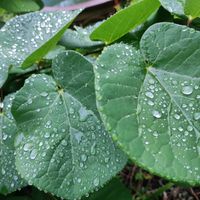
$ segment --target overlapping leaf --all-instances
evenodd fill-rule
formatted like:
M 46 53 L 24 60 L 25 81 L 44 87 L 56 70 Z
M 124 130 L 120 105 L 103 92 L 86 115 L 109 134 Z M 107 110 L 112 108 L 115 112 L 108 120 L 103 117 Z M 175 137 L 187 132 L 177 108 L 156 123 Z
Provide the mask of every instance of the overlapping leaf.
M 91 25 L 84 28 L 75 26 L 75 30 L 72 30 L 68 29 L 63 36 L 60 42 L 63 45 L 69 49 L 78 49 L 88 51 L 88 52 L 93 51 L 99 49 L 101 49 L 104 45 L 102 42 L 98 41 L 92 41 L 89 37 L 91 33 L 100 23 L 96 23 L 96 24 L 91 26 Z
M 0 68 L 0 87 L 2 87 L 8 76 L 8 71 L 10 66 L 18 66 L 27 67 L 39 60 L 53 47 L 54 47 L 74 18 L 80 11 L 70 12 L 65 12 L 39 12 L 23 15 L 16 17 L 8 22 L 0 31 L 0 55 L 1 59 Z
M 99 58 L 98 65 L 95 69 L 96 79 L 96 88 L 98 107 L 105 125 L 107 129 L 118 142 L 127 154 L 137 163 L 150 171 L 159 175 L 175 181 L 186 182 L 192 184 L 200 184 L 200 122 L 200 63 L 199 59 L 200 53 L 200 33 L 187 27 L 169 23 L 162 23 L 151 26 L 142 37 L 140 45 L 140 52 L 129 46 L 121 44 L 111 46 L 106 49 Z
M 101 189 L 93 194 L 89 197 L 84 199 L 85 200 L 123 200 L 132 200 L 132 196 L 131 193 L 119 179 L 115 178 L 112 180 Z
M 16 154 L 16 162 L 17 168 L 21 175 L 32 184 L 41 189 L 67 199 L 76 199 L 103 185 L 123 167 L 126 161 L 126 157 L 114 144 L 109 136 L 105 131 L 100 120 L 96 109 L 94 87 L 94 78 L 92 64 L 79 54 L 72 51 L 60 54 L 53 62 L 53 68 L 54 79 L 46 75 L 34 75 L 26 81 L 25 85 L 17 94 L 13 104 L 12 111 L 17 122 L 18 127 L 23 133 L 24 138 L 17 147 Z
M 159 0 L 142 0 L 134 3 L 130 6 L 118 12 L 110 18 L 103 23 L 91 33 L 91 36 L 90 36 L 92 40 L 101 40 L 108 44 L 113 42 L 123 36 L 130 31 L 146 21 L 149 16 L 158 9 L 160 5 L 158 1 Z
M 0 115 L 0 145 L 1 143 L 0 150 L 0 193 L 2 194 L 6 194 L 10 193 L 19 189 L 25 185 L 25 181 L 23 181 L 16 170 L 15 166 L 14 147 L 14 141 L 15 137 L 17 134 L 17 128 L 14 120 L 12 115 L 10 111 L 12 101 L 14 97 L 14 95 L 8 95 L 4 100 L 2 106 L 3 104 L 3 111 Z
M 176 14 L 181 15 L 186 15 L 191 18 L 195 18 L 200 16 L 200 5 L 199 0 L 160 0 L 161 3 L 163 7 L 167 9 L 169 11 Z

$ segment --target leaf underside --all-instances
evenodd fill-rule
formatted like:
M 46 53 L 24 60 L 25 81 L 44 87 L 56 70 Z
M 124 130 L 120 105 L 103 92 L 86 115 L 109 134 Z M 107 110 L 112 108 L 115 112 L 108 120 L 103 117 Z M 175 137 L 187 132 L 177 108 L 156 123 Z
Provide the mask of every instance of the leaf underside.
M 106 128 L 129 156 L 133 160 L 141 166 L 156 174 L 174 181 L 181 182 L 185 182 L 194 185 L 200 184 L 200 155 L 200 93 L 200 61 L 199 63 L 200 50 L 199 46 L 200 36 L 199 32 L 184 26 L 168 23 L 161 23 L 152 26 L 146 31 L 141 40 L 140 45 L 140 52 L 131 47 L 123 44 L 119 44 L 108 47 L 99 58 L 97 67 L 95 67 L 96 88 L 97 102 L 98 108 Z
M 21 143 L 16 148 L 16 166 L 21 175 L 32 184 L 41 189 L 52 193 L 60 197 L 70 199 L 78 198 L 100 187 L 119 172 L 126 163 L 126 156 L 115 146 L 110 137 L 105 131 L 96 109 L 94 86 L 94 78 L 92 64 L 79 54 L 72 51 L 60 54 L 53 62 L 53 71 L 54 79 L 46 75 L 34 75 L 26 81 L 25 85 L 17 94 L 13 104 L 12 110 L 18 126 L 23 135 Z

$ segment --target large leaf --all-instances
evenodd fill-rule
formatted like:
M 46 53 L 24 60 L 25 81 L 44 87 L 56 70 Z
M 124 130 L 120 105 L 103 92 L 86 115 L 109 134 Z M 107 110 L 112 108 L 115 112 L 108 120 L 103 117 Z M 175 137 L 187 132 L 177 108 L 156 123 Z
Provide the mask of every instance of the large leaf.
M 37 11 L 41 9 L 42 3 L 40 1 L 36 0 L 8 0 L 10 1 L 6 0 L 1 0 L 0 3 L 0 7 L 10 12 L 17 13 L 22 13 L 26 12 Z
M 169 11 L 176 14 L 182 15 L 186 15 L 190 17 L 191 18 L 195 18 L 200 16 L 200 4 L 199 0 L 160 0 L 161 3 L 163 7 L 167 9 Z
M 28 67 L 35 62 L 39 60 L 53 47 L 54 47 L 74 18 L 79 12 L 79 11 L 70 12 L 64 11 L 62 12 L 39 12 L 18 16 L 8 22 L 0 31 L 0 55 L 1 59 L 0 68 L 0 87 L 2 87 L 8 76 L 8 71 L 10 66 L 17 66 Z
M 96 80 L 96 88 L 98 107 L 105 125 L 107 129 L 118 142 L 131 159 L 151 172 L 175 181 L 186 182 L 192 184 L 200 184 L 200 120 L 200 63 L 199 59 L 200 55 L 200 33 L 187 27 L 169 23 L 160 23 L 150 27 L 142 37 L 140 45 L 140 52 L 129 46 L 121 44 L 108 47 L 98 59 L 98 67 L 95 68 Z
M 126 158 L 122 152 L 116 148 L 110 137 L 105 131 L 100 120 L 96 109 L 94 87 L 94 80 L 92 64 L 79 54 L 74 52 L 61 53 L 53 62 L 53 69 L 54 79 L 46 75 L 34 75 L 26 81 L 25 85 L 17 94 L 13 104 L 12 110 L 18 126 L 24 134 L 24 138 L 18 146 L 16 152 L 16 161 L 17 169 L 24 178 L 39 188 L 50 192 L 58 196 L 69 199 L 79 198 L 91 191 L 101 186 L 119 171 L 125 164 Z
M 101 40 L 108 44 L 113 42 L 121 37 L 147 20 L 147 19 L 153 12 L 157 10 L 160 5 L 158 1 L 159 0 L 140 0 L 142 1 L 138 1 L 130 6 L 118 12 L 110 18 L 103 23 L 97 28 L 93 31 L 90 37 L 94 40 Z
M 120 180 L 116 178 L 115 178 L 112 180 L 101 189 L 98 191 L 93 193 L 89 198 L 85 198 L 84 200 L 132 200 L 131 192 L 126 188 L 124 184 L 122 184 Z
M 1 145 L 0 150 L 0 193 L 2 194 L 6 194 L 10 193 L 19 189 L 25 185 L 25 183 L 19 176 L 17 171 L 16 170 L 15 166 L 14 147 L 14 140 L 17 133 L 17 128 L 14 120 L 12 115 L 10 111 L 11 105 L 14 95 L 8 95 L 4 100 L 2 104 L 3 108 L 2 113 L 0 113 L 0 141 Z

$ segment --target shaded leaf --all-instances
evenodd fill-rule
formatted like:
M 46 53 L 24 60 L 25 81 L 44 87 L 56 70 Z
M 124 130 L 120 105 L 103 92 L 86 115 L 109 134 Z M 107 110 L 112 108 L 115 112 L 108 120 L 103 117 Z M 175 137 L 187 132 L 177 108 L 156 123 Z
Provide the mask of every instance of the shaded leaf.
M 97 50 L 103 48 L 104 44 L 102 42 L 98 41 L 92 41 L 89 37 L 91 33 L 100 23 L 98 23 L 92 26 L 90 25 L 84 28 L 76 26 L 75 25 L 75 30 L 72 30 L 68 29 L 63 36 L 60 42 L 61 44 L 69 49 L 79 49 L 88 51 L 88 52 Z
M 132 5 L 116 13 L 103 23 L 91 33 L 90 38 L 93 40 L 99 40 L 103 41 L 108 44 L 113 42 L 123 36 L 130 31 L 135 28 L 139 25 L 145 22 L 150 15 L 159 8 L 160 4 L 157 0 L 142 0 L 132 4 Z
M 127 45 L 114 45 L 106 49 L 98 59 L 98 67 L 95 68 L 96 80 L 96 88 L 98 108 L 105 125 L 114 138 L 121 146 L 131 159 L 144 168 L 154 173 L 174 181 L 185 182 L 193 185 L 200 184 L 200 169 L 199 165 L 200 161 L 199 151 L 200 143 L 200 91 L 200 63 L 199 59 L 200 53 L 199 43 L 200 39 L 200 33 L 187 27 L 169 23 L 161 23 L 152 26 L 146 31 L 141 40 L 140 45 L 140 52 Z M 183 48 L 187 46 L 187 49 Z
M 17 128 L 15 122 L 11 113 L 10 110 L 14 95 L 10 95 L 6 97 L 5 98 L 2 105 L 0 102 L 0 107 L 3 106 L 3 111 L 0 115 L 0 141 L 1 145 L 0 152 L 0 161 L 1 159 L 0 166 L 0 193 L 2 194 L 6 194 L 10 193 L 19 189 L 25 185 L 25 183 L 19 176 L 17 171 L 16 170 L 15 166 L 14 147 L 14 140 L 17 133 Z
M 2 87 L 8 76 L 8 71 L 10 66 L 20 66 L 20 65 L 24 68 L 28 67 L 35 62 L 41 59 L 50 49 L 54 47 L 74 18 L 79 12 L 79 11 L 70 12 L 65 11 L 61 12 L 39 12 L 18 16 L 6 23 L 2 29 L 0 29 L 0 54 L 1 58 L 0 69 L 0 87 Z
M 72 51 L 60 54 L 53 62 L 53 68 L 54 79 L 46 75 L 34 75 L 30 78 L 26 80 L 24 87 L 17 93 L 12 109 L 14 115 L 18 126 L 23 133 L 24 138 L 17 147 L 16 154 L 16 161 L 17 169 L 24 178 L 37 187 L 41 189 L 52 193 L 60 197 L 71 199 L 79 198 L 91 191 L 101 186 L 116 174 L 123 167 L 126 162 L 126 158 L 122 152 L 118 150 L 107 133 L 105 131 L 100 120 L 96 109 L 94 87 L 94 81 L 92 64 L 79 54 Z
M 93 194 L 87 198 L 83 199 L 86 200 L 132 200 L 132 197 L 130 191 L 123 185 L 119 179 L 115 178 L 112 180 L 101 189 Z

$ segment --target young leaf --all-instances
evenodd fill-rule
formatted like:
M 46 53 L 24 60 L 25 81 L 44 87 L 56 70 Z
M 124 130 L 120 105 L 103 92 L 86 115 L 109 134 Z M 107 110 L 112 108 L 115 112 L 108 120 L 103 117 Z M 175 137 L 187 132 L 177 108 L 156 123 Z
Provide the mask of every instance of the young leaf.
M 0 115 L 0 141 L 1 145 L 0 150 L 0 161 L 1 159 L 0 166 L 0 193 L 2 194 L 6 194 L 10 193 L 19 189 L 25 185 L 25 183 L 19 176 L 17 171 L 16 170 L 15 166 L 14 147 L 14 140 L 17 133 L 17 128 L 14 120 L 12 115 L 10 111 L 11 106 L 14 95 L 10 95 L 6 97 L 5 98 L 2 105 L 3 107 L 3 111 Z
M 24 138 L 18 146 L 16 152 L 16 166 L 21 175 L 32 184 L 39 188 L 52 193 L 60 197 L 70 199 L 76 199 L 101 186 L 116 174 L 123 167 L 126 162 L 126 158 L 119 149 L 117 149 L 109 136 L 105 131 L 100 120 L 96 109 L 94 87 L 94 78 L 92 64 L 79 54 L 71 51 L 60 54 L 53 62 L 53 71 L 54 79 L 46 75 L 34 75 L 26 81 L 25 85 L 17 94 L 13 104 L 12 111 L 20 129 L 24 134 Z
M 23 13 L 28 12 L 37 11 L 41 9 L 42 1 L 41 3 L 40 0 L 39 0 L 40 4 L 39 2 L 38 4 L 38 0 L 9 0 L 10 1 L 5 0 L 1 0 L 0 3 L 0 7 L 12 13 Z
M 98 41 L 91 41 L 91 38 L 90 40 L 89 36 L 94 29 L 100 24 L 98 23 L 94 24 L 96 25 L 91 26 L 91 25 L 84 28 L 75 26 L 75 30 L 72 30 L 68 29 L 63 36 L 60 42 L 61 44 L 69 49 L 78 49 L 88 51 L 88 52 L 96 50 L 103 48 L 104 44 L 102 42 Z
M 199 165 L 200 161 L 199 151 L 200 143 L 200 82 L 200 50 L 199 46 L 200 40 L 200 33 L 187 27 L 169 23 L 161 23 L 152 26 L 146 31 L 141 40 L 140 47 L 140 52 L 129 46 L 121 44 L 111 46 L 106 49 L 98 59 L 98 67 L 95 68 L 96 80 L 96 88 L 98 107 L 105 125 L 107 129 L 118 142 L 131 159 L 151 172 L 175 181 L 186 182 L 193 185 L 200 184 L 200 169 Z
M 161 3 L 163 7 L 167 9 L 170 12 L 180 15 L 186 15 L 191 18 L 195 18 L 200 16 L 200 4 L 199 0 L 160 0 Z
M 93 40 L 101 40 L 108 44 L 113 42 L 123 36 L 130 31 L 135 28 L 139 25 L 146 21 L 149 16 L 155 11 L 159 8 L 160 4 L 159 4 L 158 0 L 140 0 L 142 1 L 138 1 L 130 6 L 118 12 L 110 18 L 103 23 L 91 33 L 90 38 Z
M 21 66 L 25 68 L 28 67 L 35 62 L 40 60 L 52 47 L 54 47 L 74 18 L 80 11 L 68 12 L 70 11 L 65 11 L 61 12 L 39 12 L 18 16 L 8 22 L 0 31 L 0 55 L 1 59 L 0 68 L 0 89 L 6 80 L 8 75 L 8 71 L 10 66 Z
M 83 199 L 86 200 L 132 200 L 131 192 L 126 188 L 124 184 L 122 184 L 120 180 L 116 178 L 115 178 L 112 180 L 101 189 L 93 194 L 92 193 L 90 197 Z

